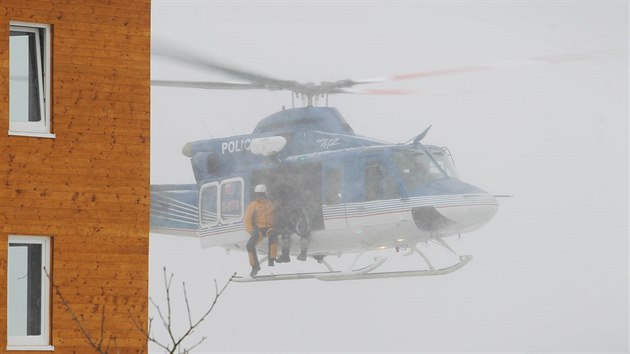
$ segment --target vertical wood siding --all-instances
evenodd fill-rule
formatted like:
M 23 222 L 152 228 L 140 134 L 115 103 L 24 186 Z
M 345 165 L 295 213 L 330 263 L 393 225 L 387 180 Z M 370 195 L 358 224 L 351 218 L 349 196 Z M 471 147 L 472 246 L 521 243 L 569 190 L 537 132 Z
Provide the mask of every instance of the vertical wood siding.
M 1 0 L 0 5 L 0 160 L 0 199 L 0 354 L 6 351 L 7 300 L 6 296 L 8 235 L 39 235 L 52 237 L 52 267 L 55 281 L 77 312 L 85 317 L 89 329 L 97 336 L 102 305 L 106 305 L 106 330 L 115 336 L 121 353 L 138 353 L 146 349 L 146 341 L 129 320 L 129 311 L 146 323 L 148 294 L 150 88 L 150 0 Z M 51 24 L 52 57 L 52 130 L 56 139 L 9 136 L 9 67 L 9 21 Z M 56 353 L 94 353 L 56 296 L 51 297 L 51 341 Z

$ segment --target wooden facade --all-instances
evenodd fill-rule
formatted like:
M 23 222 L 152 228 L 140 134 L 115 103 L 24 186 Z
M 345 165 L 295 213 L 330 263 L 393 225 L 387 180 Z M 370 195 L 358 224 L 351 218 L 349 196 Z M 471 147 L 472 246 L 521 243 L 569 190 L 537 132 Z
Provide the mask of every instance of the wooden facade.
M 0 192 L 0 353 L 5 353 L 7 344 L 7 260 L 9 235 L 38 235 L 52 237 L 52 270 L 54 282 L 58 285 L 76 313 L 84 316 L 88 328 L 98 338 L 103 304 L 106 310 L 105 331 L 117 338 L 116 344 L 121 353 L 146 352 L 146 340 L 129 319 L 130 313 L 146 323 L 148 299 L 150 104 L 150 0 L 1 0 L 0 5 L 0 173 L 2 177 Z M 51 118 L 53 138 L 30 137 L 9 135 L 9 26 L 11 21 L 51 25 Z M 94 353 L 56 294 L 50 290 L 50 341 L 55 353 Z M 41 351 L 20 351 L 20 353 L 41 353 Z

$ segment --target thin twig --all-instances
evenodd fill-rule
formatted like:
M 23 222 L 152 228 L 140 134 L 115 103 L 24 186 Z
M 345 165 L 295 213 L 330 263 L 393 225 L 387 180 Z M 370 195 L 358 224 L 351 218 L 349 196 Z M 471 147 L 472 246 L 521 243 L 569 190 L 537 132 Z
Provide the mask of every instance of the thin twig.
M 159 306 L 155 303 L 151 297 L 149 297 L 149 300 L 154 307 L 155 307 L 162 322 L 165 327 L 168 327 L 169 324 L 168 324 L 161 311 Z
M 164 267 L 163 270 L 164 275 L 165 287 L 167 303 L 167 322 L 166 329 L 172 342 L 175 343 L 175 338 L 172 330 L 171 313 L 170 289 L 170 288 L 173 277 L 173 273 L 172 272 L 170 278 L 167 282 L 166 269 L 166 267 Z
M 186 289 L 185 282 L 182 283 L 186 307 L 187 307 L 187 311 L 188 315 L 189 325 L 192 326 L 192 318 L 189 303 Z
M 85 320 L 82 314 L 79 318 L 72 308 L 70 304 L 63 295 L 58 284 L 57 286 L 45 267 L 44 266 L 44 271 L 52 287 L 59 298 L 62 304 L 70 315 L 72 319 L 79 328 L 84 337 L 93 348 L 100 354 L 105 354 L 109 353 L 110 343 L 113 339 L 115 343 L 115 337 L 110 335 L 106 349 L 101 348 L 104 339 L 105 333 L 104 329 L 105 327 L 105 306 L 103 303 L 102 311 L 99 343 L 97 344 L 84 324 Z
M 156 339 L 150 335 L 151 331 L 153 318 L 149 318 L 148 329 L 147 331 L 141 324 L 140 320 L 135 318 L 131 312 L 132 311 L 128 311 L 128 314 L 130 319 L 134 325 L 143 335 L 147 340 L 147 341 L 155 343 L 157 345 L 163 349 L 167 351 L 169 350 L 168 346 L 166 346 L 161 343 Z
M 215 287 L 215 296 L 209 308 L 201 317 L 197 322 L 193 321 L 185 282 L 182 283 L 183 292 L 188 316 L 189 328 L 177 340 L 173 333 L 171 313 L 172 307 L 170 293 L 170 288 L 174 274 L 167 276 L 166 268 L 164 268 L 164 280 L 167 305 L 167 314 L 165 317 L 159 306 L 154 302 L 152 298 L 149 299 L 155 309 L 156 309 L 164 327 L 168 333 L 171 340 L 171 344 L 166 345 L 158 341 L 155 337 L 151 335 L 151 330 L 153 318 L 149 318 L 148 331 L 142 328 L 140 321 L 132 318 L 132 321 L 137 329 L 143 334 L 148 341 L 154 343 L 167 352 L 171 354 L 178 353 L 188 353 L 197 347 L 208 338 L 203 336 L 196 344 L 189 348 L 183 348 L 182 344 L 184 340 L 194 333 L 194 331 L 207 317 L 212 311 L 217 303 L 218 299 L 223 293 L 236 276 L 236 272 L 232 275 L 224 286 L 220 290 L 216 281 L 214 281 Z M 132 316 L 130 311 L 129 315 Z
M 188 329 L 176 344 L 179 346 L 184 339 L 191 334 L 196 327 L 202 322 L 204 321 L 207 316 L 211 313 L 215 306 L 219 298 L 236 275 L 235 272 L 228 281 L 219 292 L 218 287 L 216 287 L 216 294 L 214 299 L 210 307 L 197 322 Z M 216 286 L 216 279 L 215 284 Z
M 104 333 L 105 315 L 105 304 L 103 304 L 102 309 L 101 323 L 100 330 L 100 337 L 98 345 L 99 348 L 102 348 L 102 346 L 104 338 Z
M 187 349 L 187 351 L 191 351 L 195 349 L 198 346 L 204 342 L 207 338 L 205 335 L 204 337 L 202 337 L 200 341 L 194 345 Z

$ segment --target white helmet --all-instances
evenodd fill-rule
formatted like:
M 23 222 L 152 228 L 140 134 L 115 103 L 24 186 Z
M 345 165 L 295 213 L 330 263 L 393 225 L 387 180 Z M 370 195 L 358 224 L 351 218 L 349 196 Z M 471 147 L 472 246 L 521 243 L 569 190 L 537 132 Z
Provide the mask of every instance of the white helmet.
M 256 192 L 254 193 L 266 193 L 267 191 L 266 186 L 264 184 L 260 184 L 256 186 L 254 191 Z

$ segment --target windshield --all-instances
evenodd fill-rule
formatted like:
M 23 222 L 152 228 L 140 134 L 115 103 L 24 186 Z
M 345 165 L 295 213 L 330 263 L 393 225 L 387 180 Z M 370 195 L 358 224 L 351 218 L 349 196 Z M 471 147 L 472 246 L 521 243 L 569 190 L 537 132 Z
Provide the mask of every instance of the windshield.
M 443 149 L 436 150 L 432 148 L 430 151 L 435 160 L 431 159 L 424 150 L 408 149 L 410 150 L 394 150 L 392 153 L 392 158 L 403 183 L 408 191 L 416 190 L 420 186 L 428 182 L 449 177 L 456 177 L 455 172 L 450 155 Z
M 435 148 L 429 149 L 434 158 L 440 166 L 446 173 L 450 177 L 457 178 L 457 176 L 452 157 L 449 150 L 445 147 L 440 148 Z

